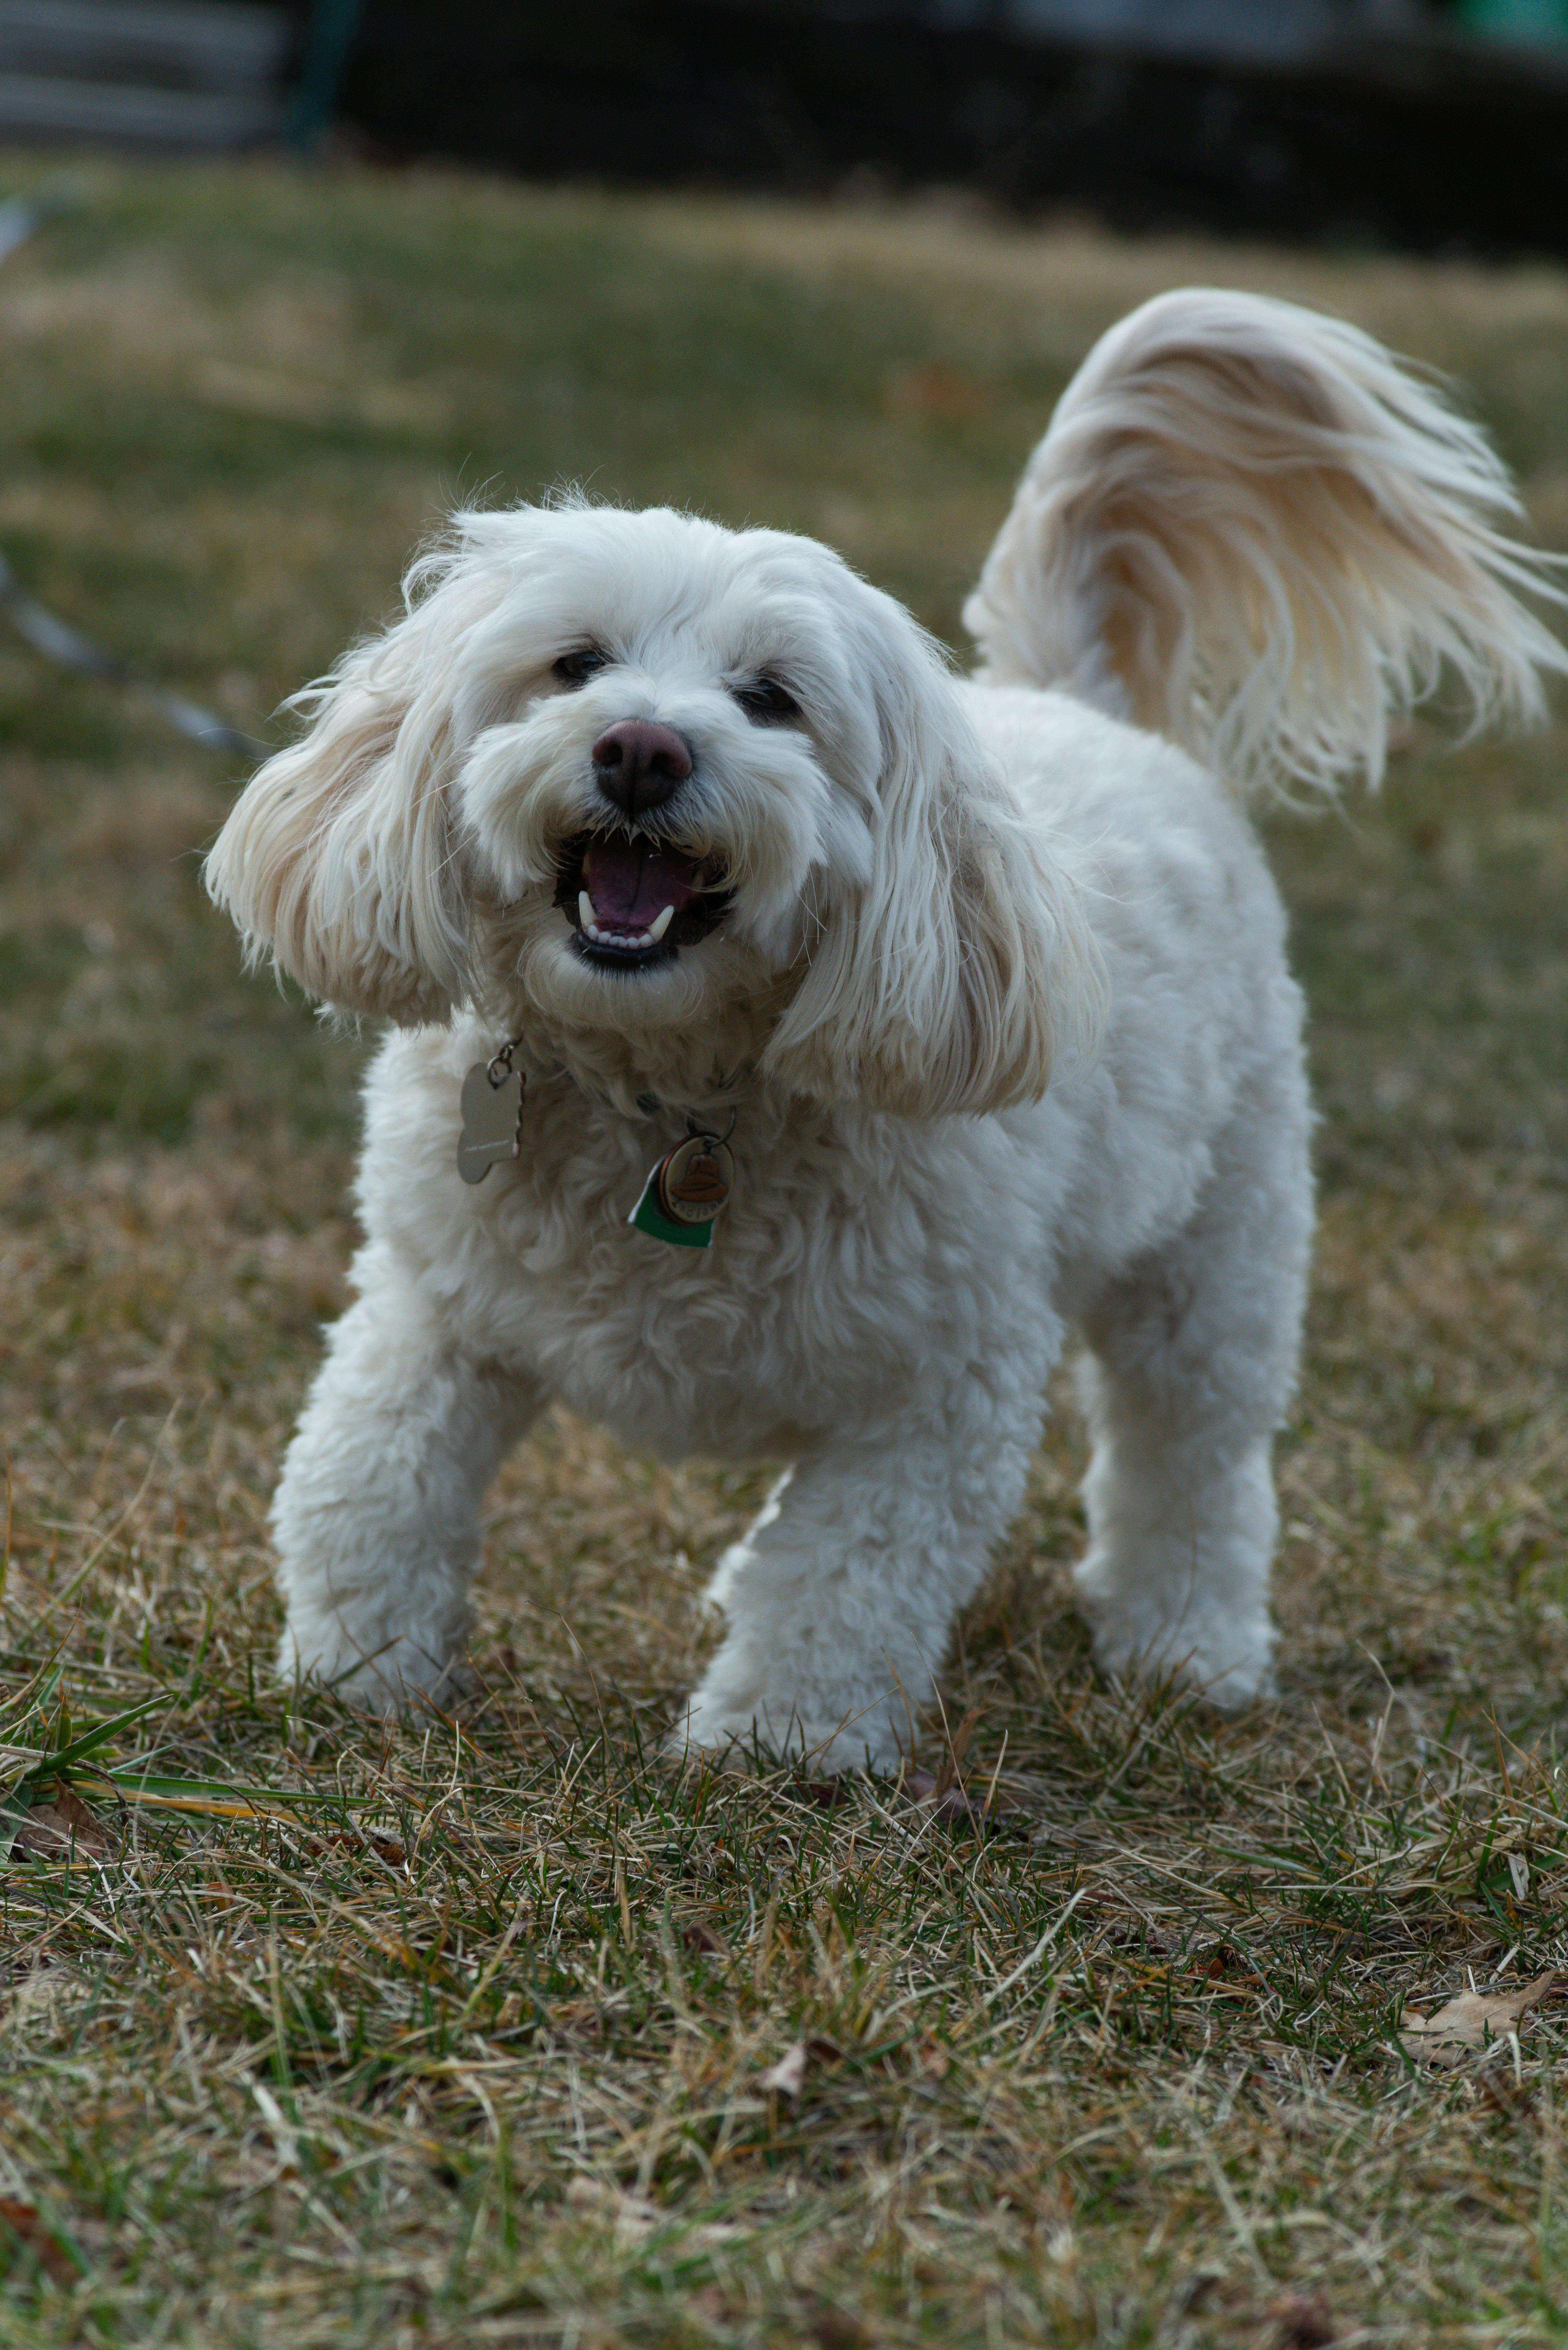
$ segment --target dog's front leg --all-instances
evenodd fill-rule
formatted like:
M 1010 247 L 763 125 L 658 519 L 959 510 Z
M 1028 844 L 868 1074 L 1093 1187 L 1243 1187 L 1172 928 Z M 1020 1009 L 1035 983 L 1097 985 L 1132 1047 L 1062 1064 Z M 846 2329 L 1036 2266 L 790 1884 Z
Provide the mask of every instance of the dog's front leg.
M 450 1694 L 470 1621 L 469 1592 L 480 1548 L 479 1507 L 494 1471 L 544 1399 L 534 1383 L 465 1356 L 389 1252 L 370 1248 L 354 1268 L 361 1296 L 337 1325 L 286 1461 L 273 1511 L 280 1586 L 287 1613 L 278 1661 L 282 1672 L 336 1686 L 389 1712 L 420 1693 Z
M 983 1578 L 992 1546 L 1017 1512 L 1039 1424 L 1035 1410 L 1009 1430 L 990 1398 L 970 1419 L 959 1406 L 882 1437 L 834 1446 L 805 1459 L 723 1562 L 712 1593 L 729 1617 L 729 1628 L 671 1741 L 673 1751 L 752 1749 L 804 1756 L 818 1771 L 890 1770 L 910 1749 L 947 1648 L 955 1614 Z

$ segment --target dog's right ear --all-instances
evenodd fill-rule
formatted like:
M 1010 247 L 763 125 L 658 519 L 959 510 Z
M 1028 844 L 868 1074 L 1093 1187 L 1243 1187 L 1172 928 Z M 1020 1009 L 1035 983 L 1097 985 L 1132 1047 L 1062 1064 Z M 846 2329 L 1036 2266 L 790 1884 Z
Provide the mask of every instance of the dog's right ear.
M 267 957 L 316 999 L 353 1013 L 382 1014 L 405 1026 L 442 1018 L 465 991 L 467 934 L 445 791 L 452 725 L 439 662 L 429 661 L 430 607 L 418 608 L 380 638 L 355 649 L 331 675 L 299 699 L 315 715 L 304 738 L 267 761 L 246 785 L 206 859 L 203 876 L 210 894 L 237 922 L 252 962 Z

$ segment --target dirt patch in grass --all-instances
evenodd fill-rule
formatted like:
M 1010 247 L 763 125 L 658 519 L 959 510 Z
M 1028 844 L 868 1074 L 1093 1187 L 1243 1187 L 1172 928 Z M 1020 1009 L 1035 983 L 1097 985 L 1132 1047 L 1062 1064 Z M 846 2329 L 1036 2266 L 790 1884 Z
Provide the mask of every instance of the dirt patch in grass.
M 359 1046 L 256 980 L 198 896 L 195 862 L 238 780 L 136 706 L 0 645 L 0 1383 L 7 1527 L 0 1745 L 51 1833 L 0 1822 L 0 2335 L 23 2343 L 693 2345 L 1548 2343 L 1568 2315 L 1557 1992 L 1451 2070 L 1410 2056 L 1404 2014 L 1568 1965 L 1568 1834 L 1561 1775 L 1568 1506 L 1566 728 L 1448 758 L 1417 730 L 1376 807 L 1270 829 L 1314 1013 L 1324 1217 L 1305 1381 L 1282 1450 L 1281 1699 L 1232 1723 L 1166 1692 L 1106 1690 L 1067 1598 L 1082 1452 L 1065 1386 L 1021 1520 L 962 1627 L 943 1700 L 906 1785 L 668 1774 L 654 1749 L 710 1638 L 698 1594 L 761 1480 L 650 1467 L 560 1415 L 507 1466 L 492 1501 L 472 1711 L 391 1729 L 275 1684 L 265 1499 L 352 1242 L 348 1191 Z M 1338 308 L 1461 376 L 1523 473 L 1541 530 L 1568 537 L 1568 277 L 1021 234 L 952 220 L 549 194 L 461 179 L 166 170 L 100 173 L 87 203 L 0 272 L 0 545 L 35 593 L 250 730 L 393 598 L 410 546 L 455 495 L 522 495 L 555 480 L 822 531 L 947 635 L 1024 455 L 1092 333 L 1143 294 L 1191 278 L 1262 286 Z M 47 1759 L 99 1718 L 151 1704 L 75 1773 L 76 1815 Z M 148 1773 L 204 1791 L 151 1801 Z

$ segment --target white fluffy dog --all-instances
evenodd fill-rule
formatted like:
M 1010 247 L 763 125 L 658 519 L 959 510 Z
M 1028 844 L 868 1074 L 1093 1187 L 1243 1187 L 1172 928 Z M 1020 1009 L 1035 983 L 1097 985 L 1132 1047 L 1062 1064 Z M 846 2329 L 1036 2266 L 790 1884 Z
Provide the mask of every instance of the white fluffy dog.
M 1075 1578 L 1106 1671 L 1169 1670 L 1229 1707 L 1269 1684 L 1272 1437 L 1293 1389 L 1313 1218 L 1300 997 L 1285 966 L 1282 908 L 1241 805 L 1250 791 L 1379 772 L 1388 719 L 1448 674 L 1480 713 L 1530 714 L 1563 650 L 1516 598 L 1545 572 L 1499 525 L 1516 502 L 1484 439 L 1359 331 L 1278 301 L 1199 288 L 1154 300 L 1101 340 L 1061 400 L 965 613 L 983 665 L 961 682 L 907 613 L 819 545 L 777 532 L 571 503 L 458 516 L 449 544 L 412 571 L 406 615 L 311 691 L 309 731 L 256 774 L 215 843 L 206 876 L 250 943 L 327 1003 L 394 1023 L 369 1074 L 356 1284 L 287 1455 L 274 1516 L 287 1618 L 281 1665 L 385 1707 L 451 1686 L 466 1632 L 483 1493 L 504 1454 L 553 1397 L 649 1452 L 794 1464 L 713 1585 L 728 1629 L 675 1734 L 679 1748 L 762 1744 L 835 1770 L 894 1762 L 1023 1490 L 1048 1375 L 1070 1330 L 1085 1340 L 1089 1545 Z

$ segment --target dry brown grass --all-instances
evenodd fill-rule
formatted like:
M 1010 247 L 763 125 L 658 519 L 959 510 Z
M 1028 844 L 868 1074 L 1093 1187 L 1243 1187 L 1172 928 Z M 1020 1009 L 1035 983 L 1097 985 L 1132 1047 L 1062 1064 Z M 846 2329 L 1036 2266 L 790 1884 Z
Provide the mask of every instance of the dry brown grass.
M 192 871 L 233 784 L 127 705 L 0 649 L 0 1268 L 8 1526 L 0 1740 L 31 1753 L 96 1716 L 156 1700 L 109 1756 L 254 1791 L 251 1818 L 157 1810 L 84 1776 L 77 1846 L 13 1856 L 0 1880 L 0 2339 L 7 2343 L 755 2345 L 1552 2343 L 1568 2329 L 1558 2000 L 1457 2072 L 1416 2071 L 1397 2043 L 1401 2006 L 1568 1963 L 1568 1833 L 1558 1767 L 1567 1641 L 1565 729 L 1444 762 L 1422 733 L 1376 809 L 1275 837 L 1316 1023 L 1324 1216 L 1305 1384 L 1281 1454 L 1282 1700 L 1239 1722 L 1096 1681 L 1067 1594 L 1080 1446 L 1064 1396 L 1020 1523 L 963 1631 L 921 1762 L 985 1812 L 903 1787 L 668 1776 L 650 1756 L 705 1638 L 695 1594 L 758 1488 L 699 1466 L 671 1475 L 559 1418 L 508 1467 L 493 1499 L 472 1715 L 382 1726 L 273 1687 L 265 1496 L 346 1259 L 354 1047 L 236 970 Z M 86 210 L 0 275 L 8 385 L 0 541 L 38 591 L 250 727 L 388 597 L 409 541 L 455 485 L 591 473 L 599 489 L 821 527 L 945 629 L 1053 392 L 1095 328 L 1145 290 L 1198 276 L 1305 293 L 1465 373 L 1528 478 L 1543 529 L 1568 536 L 1568 279 L 1025 235 L 955 223 L 549 195 L 469 182 L 106 172 Z M 768 2074 L 804 2043 L 794 2094 Z

